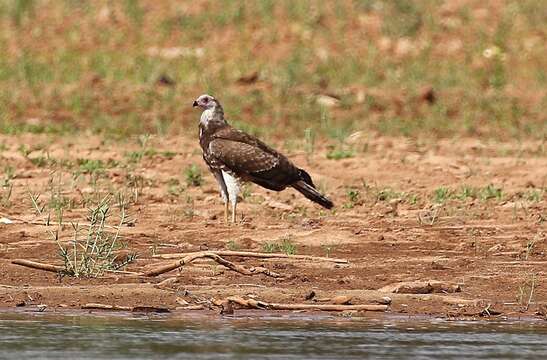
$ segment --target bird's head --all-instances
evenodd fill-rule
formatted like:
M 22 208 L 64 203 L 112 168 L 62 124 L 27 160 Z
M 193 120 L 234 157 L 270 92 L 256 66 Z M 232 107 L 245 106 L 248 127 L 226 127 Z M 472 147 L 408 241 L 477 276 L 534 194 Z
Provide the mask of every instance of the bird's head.
M 212 96 L 210 95 L 205 94 L 200 96 L 193 102 L 193 107 L 199 107 L 205 110 L 209 109 L 213 109 L 219 105 L 218 101 Z

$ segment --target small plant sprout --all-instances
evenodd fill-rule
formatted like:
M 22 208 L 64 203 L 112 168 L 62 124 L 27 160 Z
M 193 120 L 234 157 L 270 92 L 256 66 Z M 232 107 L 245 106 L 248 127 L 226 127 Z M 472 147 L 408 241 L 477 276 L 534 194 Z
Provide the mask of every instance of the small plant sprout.
M 180 181 L 176 178 L 170 178 L 167 183 L 167 193 L 172 196 L 177 197 L 181 195 L 184 191 L 184 187 L 180 185 Z
M 312 155 L 314 154 L 315 150 L 315 145 L 316 135 L 313 129 L 311 128 L 306 128 L 304 132 L 304 148 L 306 155 L 308 163 L 309 162 Z
M 4 169 L 4 175 L 0 182 L 0 206 L 7 207 L 10 205 L 10 200 L 12 195 L 13 187 L 12 179 L 15 177 L 14 169 L 10 166 L 6 166 Z
M 278 249 L 278 245 L 275 243 L 271 242 L 267 242 L 265 243 L 264 243 L 262 248 L 263 252 L 269 253 L 273 253 L 277 251 Z
M 360 193 L 357 189 L 351 188 L 346 190 L 346 195 L 349 201 L 343 206 L 346 208 L 350 209 L 352 208 L 359 203 L 360 199 Z
M 384 189 L 378 190 L 375 196 L 377 202 L 378 201 L 388 201 L 388 202 L 395 199 L 402 199 L 407 195 L 403 192 L 396 191 L 390 188 L 386 188 Z
M 542 200 L 543 196 L 543 191 L 539 189 L 530 189 L 525 193 L 524 197 L 527 201 L 532 202 L 538 202 Z
M 244 184 L 242 187 L 241 192 L 241 197 L 246 200 L 250 198 L 252 194 L 252 189 L 248 184 Z
M 158 152 L 153 149 L 148 148 L 148 144 L 151 137 L 151 134 L 143 134 L 138 137 L 138 143 L 140 147 L 139 150 L 126 153 L 129 162 L 134 164 L 138 163 L 142 160 L 144 156 L 153 156 Z
M 227 250 L 236 251 L 240 250 L 240 247 L 235 240 L 230 240 L 226 245 Z
M 451 190 L 448 188 L 444 187 L 440 187 L 434 190 L 434 201 L 437 203 L 443 203 L 447 201 L 450 198 L 451 194 Z
M 537 285 L 536 278 L 536 274 L 532 274 L 527 276 L 527 277 L 521 285 L 519 285 L 518 290 L 517 297 L 517 301 L 520 305 L 524 307 L 524 311 L 528 311 L 529 307 L 532 302 Z
M 334 148 L 328 151 L 326 156 L 328 160 L 329 159 L 338 160 L 343 159 L 350 158 L 354 157 L 355 153 L 352 149 L 346 149 L 339 147 L 338 148 Z
M 194 199 L 189 195 L 187 195 L 186 198 L 185 203 L 186 201 L 186 206 L 183 211 L 184 215 L 189 219 L 191 219 L 193 218 L 195 214 L 195 210 Z
M 502 189 L 494 186 L 495 185 L 490 184 L 482 189 L 481 188 L 480 195 L 479 193 L 481 201 L 486 201 L 491 199 L 495 199 L 499 201 L 502 199 Z
M 131 196 L 133 205 L 134 204 L 138 203 L 140 195 L 141 195 L 145 186 L 146 181 L 144 177 L 140 175 L 135 175 L 130 173 L 126 177 L 126 182 L 125 184 L 129 189 Z
M 288 255 L 292 255 L 296 254 L 296 246 L 291 240 L 292 236 L 290 234 L 282 237 L 280 242 L 266 242 L 263 246 L 263 251 L 267 253 L 281 252 Z
M 533 238 L 529 239 L 526 244 L 525 252 L 524 256 L 525 254 L 524 260 L 528 260 L 530 256 L 533 252 L 535 248 L 537 243 L 541 241 L 541 235 L 540 233 L 536 233 Z
M 184 171 L 186 182 L 188 186 L 198 187 L 202 185 L 203 181 L 202 174 L 200 168 L 194 164 L 193 164 L 188 167 Z
M 419 199 L 418 200 L 418 196 L 415 194 L 409 194 L 408 199 L 408 203 L 411 205 L 415 205 L 417 204 Z
M 469 198 L 473 199 L 477 197 L 477 189 L 467 185 L 463 185 L 460 189 L 458 193 L 456 194 L 456 198 L 460 200 L 465 200 Z
M 337 246 L 338 245 L 330 243 L 328 244 L 323 244 L 322 247 L 325 251 L 326 255 L 326 257 L 330 257 L 330 256 L 332 252 Z
M 279 245 L 279 249 L 284 253 L 288 255 L 292 255 L 296 254 L 296 246 L 291 240 L 291 236 L 289 235 L 285 237 L 282 240 L 281 244 Z

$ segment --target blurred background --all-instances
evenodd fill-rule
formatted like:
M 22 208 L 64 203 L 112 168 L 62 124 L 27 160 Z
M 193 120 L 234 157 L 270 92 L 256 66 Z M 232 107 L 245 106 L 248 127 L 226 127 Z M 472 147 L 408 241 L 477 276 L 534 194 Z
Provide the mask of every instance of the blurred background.
M 0 0 L 0 133 L 69 133 L 83 131 L 121 139 L 142 133 L 196 136 L 198 114 L 190 107 L 195 97 L 206 92 L 220 99 L 229 118 L 234 125 L 269 139 L 311 136 L 343 141 L 356 130 L 375 135 L 443 137 L 464 136 L 504 139 L 546 139 L 547 7 L 545 1 L 529 0 L 374 1 L 259 0 L 255 1 L 49 0 Z

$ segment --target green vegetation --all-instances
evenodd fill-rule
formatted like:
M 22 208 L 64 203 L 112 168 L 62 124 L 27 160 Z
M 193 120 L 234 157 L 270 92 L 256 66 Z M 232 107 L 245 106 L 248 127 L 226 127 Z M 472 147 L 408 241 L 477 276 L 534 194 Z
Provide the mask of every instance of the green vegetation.
M 352 208 L 359 203 L 360 199 L 360 194 L 359 190 L 351 188 L 346 190 L 346 195 L 348 199 L 348 202 L 344 204 L 345 209 L 346 208 Z
M 280 242 L 266 242 L 263 246 L 263 251 L 269 253 L 280 252 L 284 253 L 288 255 L 292 255 L 296 254 L 296 246 L 291 240 L 291 236 L 289 235 L 282 238 Z
M 122 1 L 68 1 L 0 0 L 0 133 L 15 134 L 23 132 L 61 134 L 85 129 L 116 139 L 124 139 L 137 134 L 185 134 L 196 129 L 196 115 L 189 105 L 198 93 L 211 92 L 223 100 L 229 119 L 246 130 L 268 136 L 301 136 L 306 129 L 306 153 L 313 153 L 315 136 L 338 139 L 349 130 L 372 130 L 382 134 L 413 136 L 444 136 L 465 135 L 503 138 L 546 137 L 547 127 L 544 117 L 547 58 L 545 41 L 547 18 L 542 1 L 514 0 L 493 4 L 476 0 L 447 7 L 434 0 L 381 2 L 344 0 L 334 2 L 298 1 L 298 5 L 288 1 L 199 1 L 191 7 L 176 2 Z M 352 156 L 349 150 L 334 149 L 330 156 L 335 159 Z M 153 150 L 127 154 L 130 161 L 138 161 Z
M 119 198 L 118 206 L 120 214 L 119 224 L 114 228 L 114 232 L 107 229 L 107 220 L 110 214 L 111 208 L 111 198 L 107 197 L 99 202 L 95 207 L 89 209 L 89 224 L 83 227 L 76 223 L 71 223 L 73 231 L 73 238 L 70 245 L 66 246 L 61 241 L 59 235 L 59 230 L 51 231 L 51 235 L 58 245 L 60 250 L 60 256 L 63 260 L 64 264 L 64 270 L 62 274 L 77 277 L 97 277 L 110 270 L 117 270 L 136 260 L 136 254 L 130 254 L 123 259 L 117 259 L 115 251 L 120 249 L 120 228 L 126 221 L 125 205 L 122 198 Z
M 446 201 L 454 199 L 459 200 L 477 199 L 481 201 L 495 200 L 500 202 L 503 198 L 503 193 L 502 189 L 491 184 L 489 184 L 481 188 L 473 187 L 466 185 L 461 186 L 460 188 L 455 190 L 447 187 L 440 187 L 434 190 L 432 197 L 435 203 L 445 203 Z
M 12 195 L 13 187 L 12 179 L 15 177 L 15 171 L 13 167 L 9 166 L 5 166 L 3 170 L 3 176 L 0 180 L 0 207 L 7 207 L 11 204 L 10 200 Z
M 200 168 L 197 165 L 193 164 L 192 165 L 186 168 L 184 172 L 185 177 L 187 185 L 189 186 L 198 187 L 202 185 L 203 181 L 202 173 Z
M 326 155 L 327 159 L 331 159 L 338 160 L 348 158 L 350 158 L 354 156 L 354 152 L 353 150 L 337 148 L 329 151 L 328 151 Z
M 434 201 L 437 203 L 442 203 L 446 201 L 451 195 L 451 190 L 445 187 L 440 187 L 434 190 Z
M 228 250 L 235 251 L 239 251 L 241 248 L 239 244 L 235 241 L 233 240 L 231 240 L 227 242 L 226 247 Z
M 181 195 L 184 191 L 185 190 L 183 186 L 182 187 L 179 180 L 175 178 L 172 178 L 168 180 L 167 185 L 167 192 L 169 195 L 177 197 Z

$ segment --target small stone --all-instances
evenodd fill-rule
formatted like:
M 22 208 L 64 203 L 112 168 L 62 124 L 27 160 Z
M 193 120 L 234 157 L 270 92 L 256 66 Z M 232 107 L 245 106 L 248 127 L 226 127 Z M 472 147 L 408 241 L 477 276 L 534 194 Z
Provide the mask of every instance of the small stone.
M 351 296 L 341 295 L 340 296 L 336 296 L 331 299 L 332 304 L 341 305 L 351 304 L 352 297 Z
M 312 290 L 307 293 L 306 294 L 304 298 L 306 299 L 304 300 L 309 300 L 313 299 L 316 295 L 315 291 L 313 290 Z
M 221 308 L 220 314 L 225 315 L 229 315 L 234 314 L 234 312 L 232 304 L 230 301 L 226 300 L 227 301 L 223 301 L 221 305 L 222 309 Z

